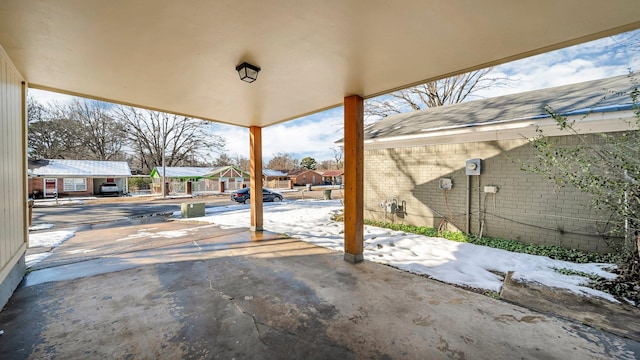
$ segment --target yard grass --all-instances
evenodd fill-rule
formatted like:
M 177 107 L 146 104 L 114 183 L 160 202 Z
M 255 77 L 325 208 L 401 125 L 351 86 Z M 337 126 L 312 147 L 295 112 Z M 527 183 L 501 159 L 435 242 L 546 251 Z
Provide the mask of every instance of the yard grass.
M 546 256 L 553 259 L 573 262 L 576 263 L 615 263 L 621 261 L 620 255 L 613 253 L 597 253 L 589 252 L 552 245 L 525 244 L 517 240 L 487 237 L 480 238 L 472 234 L 468 235 L 462 232 L 446 231 L 439 233 L 437 229 L 429 227 L 382 222 L 378 221 L 364 220 L 365 224 L 378 227 L 399 231 L 433 237 L 441 237 L 452 241 L 469 243 L 520 253 L 524 253 L 534 255 Z

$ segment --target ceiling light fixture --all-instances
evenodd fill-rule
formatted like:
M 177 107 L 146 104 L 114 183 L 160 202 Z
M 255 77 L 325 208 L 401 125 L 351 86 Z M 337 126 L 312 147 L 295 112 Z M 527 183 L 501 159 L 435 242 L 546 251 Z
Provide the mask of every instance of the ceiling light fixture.
M 245 62 L 242 63 L 235 68 L 239 75 L 241 80 L 250 83 L 255 82 L 258 76 L 258 73 L 261 69 L 258 67 Z

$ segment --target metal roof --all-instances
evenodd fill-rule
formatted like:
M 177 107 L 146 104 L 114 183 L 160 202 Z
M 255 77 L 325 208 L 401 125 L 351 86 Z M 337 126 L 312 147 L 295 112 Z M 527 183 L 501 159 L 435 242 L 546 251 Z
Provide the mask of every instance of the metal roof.
M 211 167 L 166 167 L 164 173 L 166 177 L 177 178 L 195 178 L 204 177 L 214 172 L 219 168 Z M 153 169 L 150 176 L 154 177 L 154 175 L 160 177 L 163 175 L 163 167 L 160 166 Z
M 304 173 L 309 172 L 313 172 L 319 175 L 321 175 L 321 172 L 315 170 L 309 169 L 299 169 L 295 170 L 292 170 L 287 172 L 287 175 L 290 176 L 298 176 Z
M 79 160 L 53 159 L 46 160 L 29 160 L 28 167 L 28 175 L 43 177 L 47 176 L 54 177 L 127 177 L 131 176 L 131 171 L 127 162 L 109 161 Z
M 270 177 L 286 177 L 287 175 L 286 173 L 276 170 L 266 169 L 264 169 L 262 170 L 263 176 Z
M 216 167 L 166 167 L 166 177 L 177 178 L 192 178 L 213 177 L 231 168 L 236 169 L 240 174 L 248 175 L 248 173 L 232 165 Z M 162 177 L 162 167 L 155 167 L 149 176 L 156 177 Z

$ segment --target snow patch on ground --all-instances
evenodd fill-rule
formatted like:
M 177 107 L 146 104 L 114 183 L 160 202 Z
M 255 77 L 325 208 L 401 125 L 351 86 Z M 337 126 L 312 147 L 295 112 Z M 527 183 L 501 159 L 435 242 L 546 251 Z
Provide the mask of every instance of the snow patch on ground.
M 50 207 L 64 205 L 80 205 L 84 204 L 84 203 L 83 199 L 58 199 L 57 201 L 53 199 L 51 200 L 39 200 L 35 202 L 36 206 L 41 207 Z M 88 198 L 86 199 L 90 199 L 92 198 Z
M 44 247 L 55 247 L 59 246 L 64 242 L 74 236 L 74 231 L 65 230 L 63 231 L 57 231 L 37 233 L 29 233 L 29 248 Z M 25 256 L 26 267 L 30 267 L 36 264 L 51 255 L 51 252 L 41 252 L 43 253 L 31 254 Z
M 46 230 L 53 228 L 55 226 L 52 224 L 37 224 L 39 225 L 34 225 L 30 227 L 29 226 L 29 231 L 33 231 Z
M 29 234 L 29 247 L 54 247 L 58 246 L 70 238 L 74 236 L 74 231 L 65 230 L 56 231 L 48 232 L 41 233 Z
M 25 257 L 25 264 L 27 268 L 31 267 L 36 264 L 50 256 L 53 253 L 49 252 L 44 252 L 42 253 L 33 254 L 27 255 Z
M 117 242 L 124 241 L 136 239 L 142 239 L 147 238 L 151 239 L 162 238 L 179 238 L 187 236 L 198 229 L 205 226 L 196 227 L 179 230 L 162 231 L 156 232 L 152 232 L 155 228 L 140 229 L 136 234 L 131 234 L 126 237 L 122 238 L 116 239 Z M 204 225 L 208 227 L 212 225 Z

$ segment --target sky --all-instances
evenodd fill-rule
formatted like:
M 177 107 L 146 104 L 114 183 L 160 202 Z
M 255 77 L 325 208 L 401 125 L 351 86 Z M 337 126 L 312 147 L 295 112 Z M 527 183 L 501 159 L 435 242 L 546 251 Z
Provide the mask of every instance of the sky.
M 568 269 L 587 274 L 592 274 L 611 279 L 617 276 L 605 269 L 615 267 L 611 264 L 579 264 L 551 259 L 547 257 L 516 253 L 488 247 L 413 234 L 365 225 L 364 232 L 364 260 L 384 264 L 413 273 L 425 275 L 447 283 L 500 293 L 506 272 L 513 271 L 512 278 L 517 281 L 538 283 L 546 286 L 564 289 L 585 296 L 591 296 L 617 302 L 611 295 L 583 286 L 589 280 L 583 276 L 562 274 L 555 269 Z M 340 252 L 344 249 L 344 223 L 332 220 L 332 216 L 343 209 L 342 201 L 338 200 L 290 200 L 282 202 L 264 204 L 264 228 L 275 233 L 283 233 L 303 241 Z M 196 227 L 202 226 L 202 222 L 216 224 L 224 228 L 246 228 L 250 221 L 249 205 L 239 204 L 208 208 L 204 217 L 184 219 Z M 35 226 L 29 236 L 29 247 L 59 247 L 74 237 L 75 229 L 35 232 Z M 27 283 L 32 285 L 47 281 L 69 280 L 81 276 L 71 265 L 66 265 L 64 271 L 49 273 L 45 270 L 31 272 L 28 276 Z M 176 231 L 164 231 L 149 229 L 143 233 L 145 237 L 164 238 L 188 237 L 191 232 L 187 229 Z M 51 251 L 27 255 L 26 261 L 28 267 L 46 259 Z M 152 256 L 138 259 L 139 264 L 146 264 L 173 261 L 169 258 L 158 258 Z M 105 263 L 100 269 L 96 269 L 93 274 L 115 271 Z M 104 259 L 96 260 L 118 263 L 117 255 L 109 255 Z M 97 244 L 96 249 L 83 247 L 82 252 L 89 253 L 97 250 Z M 194 242 L 194 253 L 203 250 Z M 179 222 L 181 214 L 178 210 L 173 215 Z M 51 229 L 45 224 L 40 224 L 37 229 Z M 67 251 L 63 247 L 53 251 Z M 139 266 L 132 262 L 129 267 Z M 138 233 L 131 236 L 139 237 Z
M 632 32 L 625 33 L 508 63 L 495 67 L 489 76 L 510 79 L 505 85 L 480 92 L 468 100 L 474 100 L 551 87 L 582 82 L 626 74 L 631 70 L 640 69 L 640 29 Z M 292 153 L 297 160 L 309 156 L 318 162 L 333 159 L 333 149 L 336 141 L 342 138 L 343 108 L 339 107 L 263 129 L 263 160 L 265 164 L 277 153 Z M 249 155 L 249 133 L 247 128 L 214 123 L 211 130 L 227 139 L 226 152 L 233 157 L 237 154 L 245 157 Z M 52 101 L 67 101 L 69 96 L 34 89 L 29 90 L 39 102 L 46 103 Z

